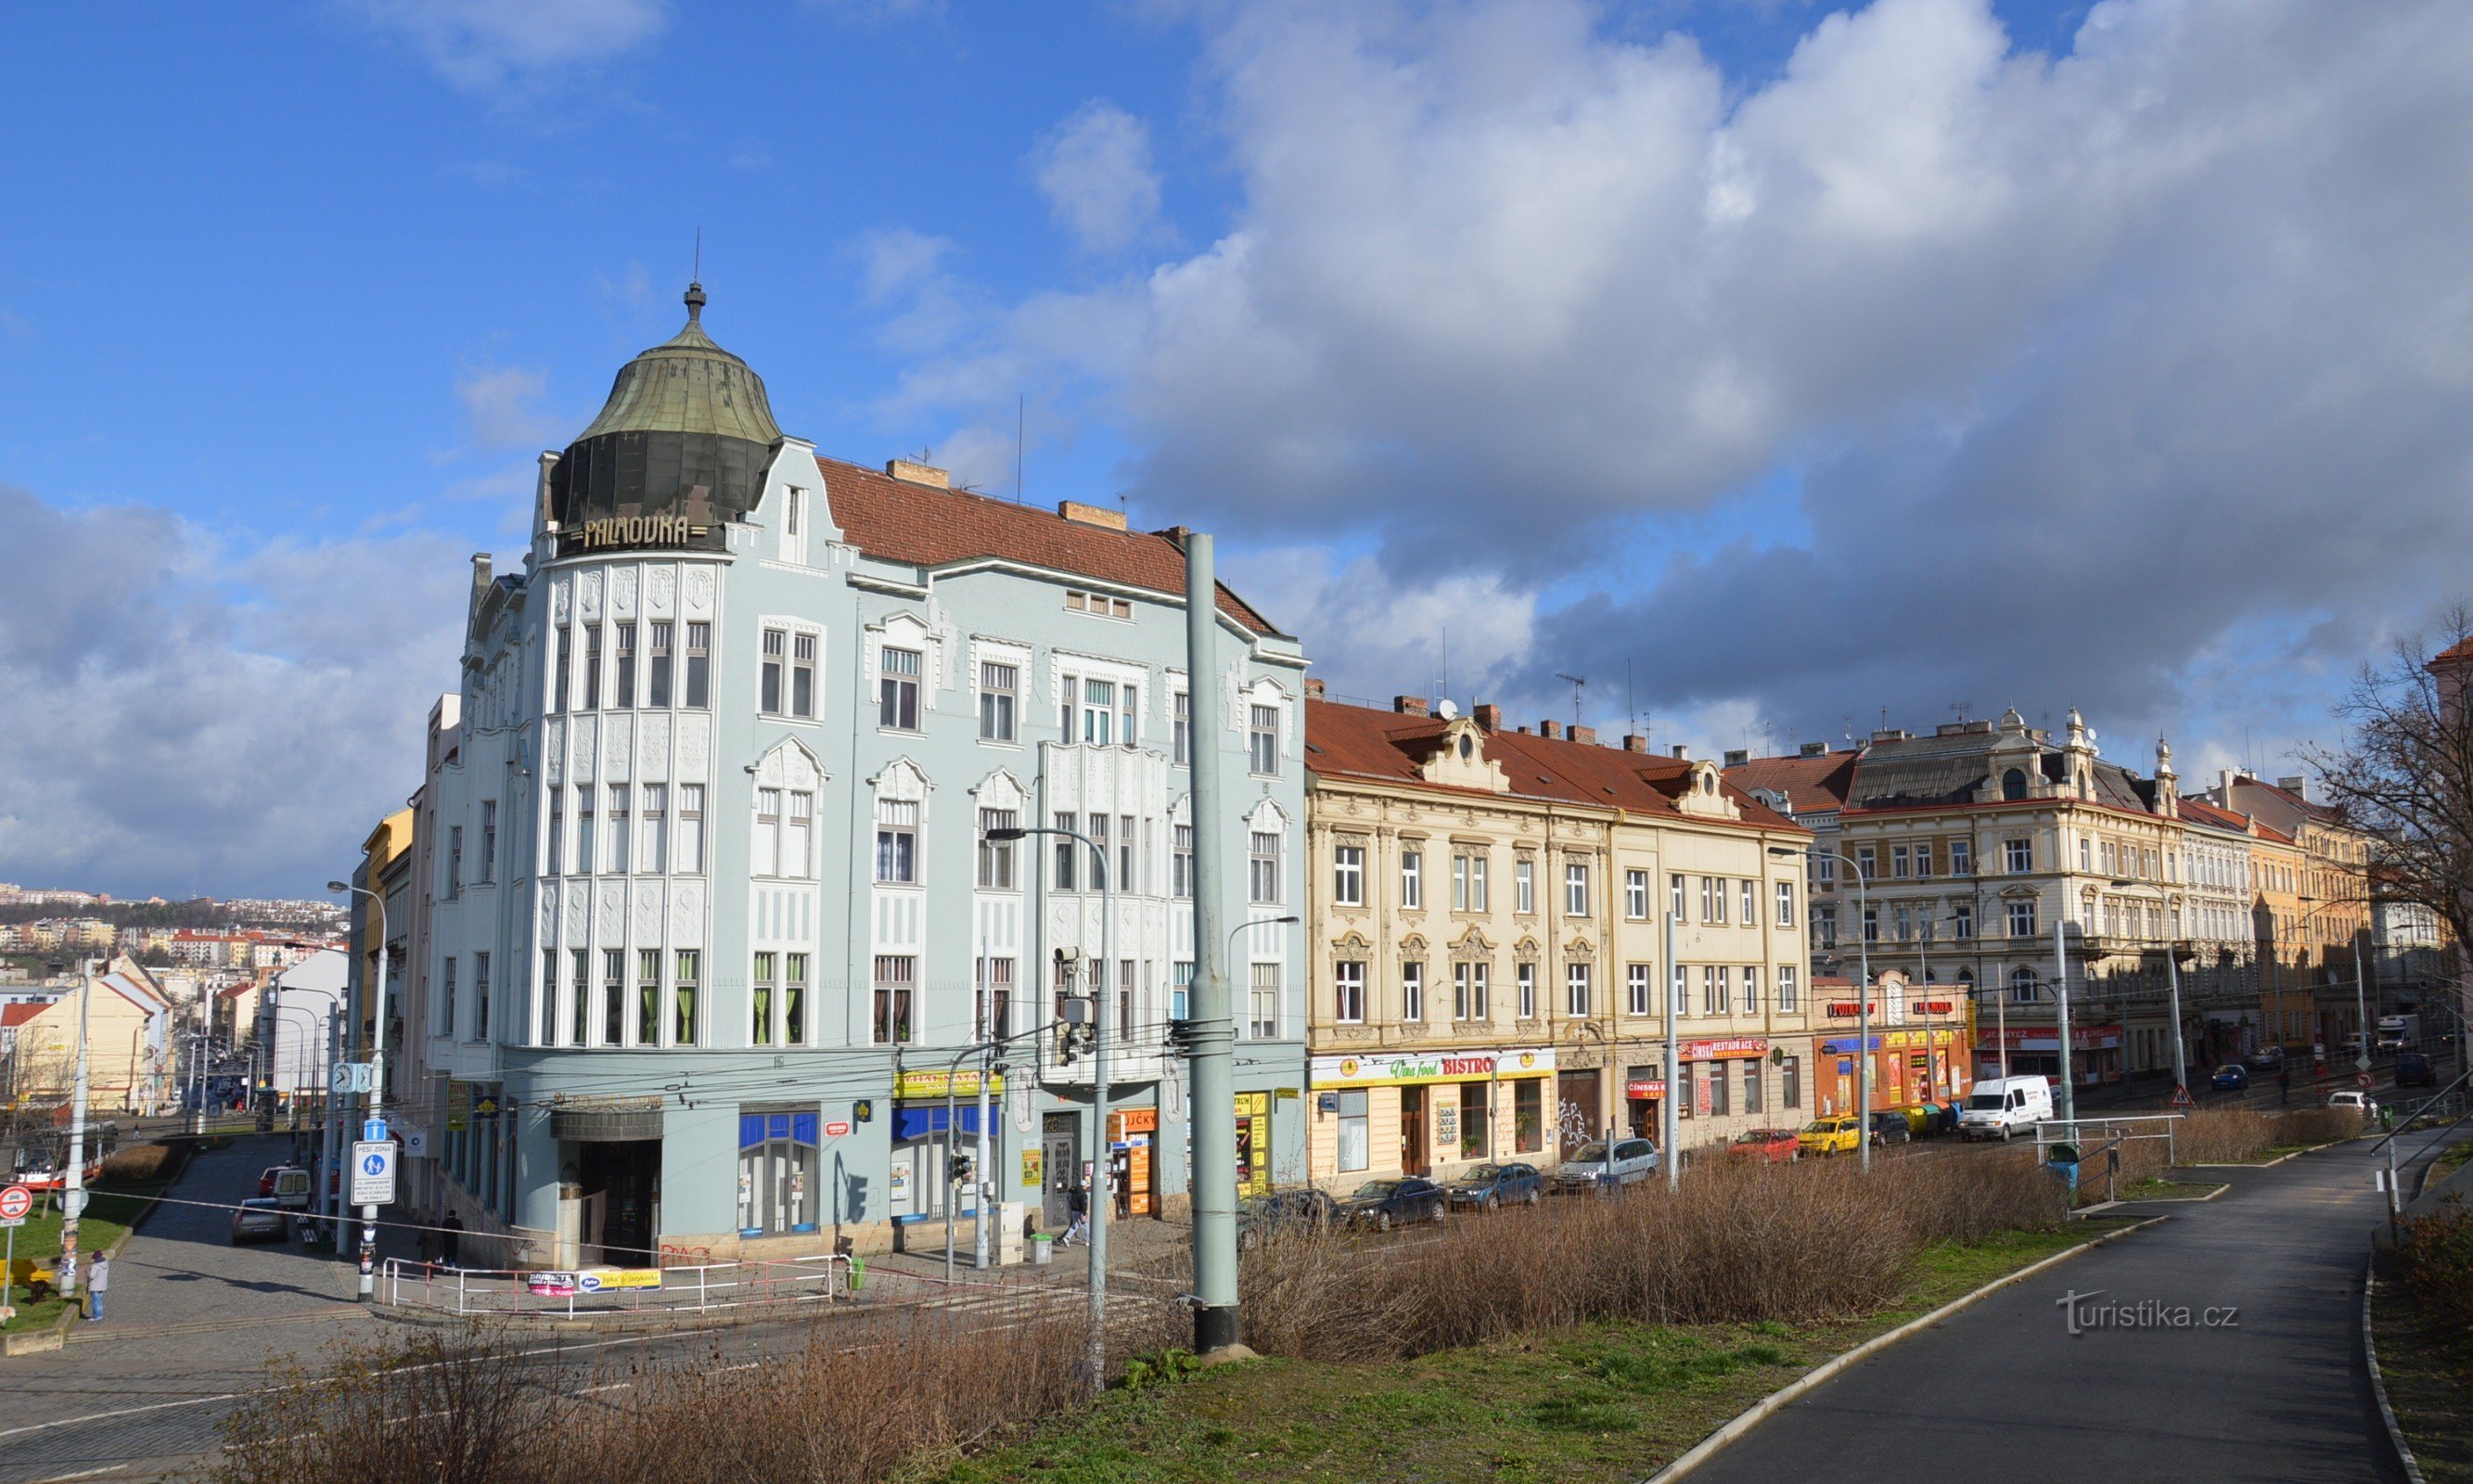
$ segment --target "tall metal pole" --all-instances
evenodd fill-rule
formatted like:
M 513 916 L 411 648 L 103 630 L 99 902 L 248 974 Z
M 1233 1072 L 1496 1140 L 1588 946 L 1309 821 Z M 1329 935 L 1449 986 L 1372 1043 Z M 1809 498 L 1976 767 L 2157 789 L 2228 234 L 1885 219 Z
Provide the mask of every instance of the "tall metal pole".
M 975 1270 L 988 1270 L 994 1259 L 991 1226 L 996 1214 L 990 1198 L 994 1191 L 991 1139 L 991 1084 L 996 1071 L 995 1045 L 1002 1041 L 1005 1027 L 992 1024 L 988 1027 L 993 1034 L 981 1061 L 977 1089 L 977 1123 L 973 1170 L 973 1192 L 975 1208 L 973 1266 Z
M 2053 922 L 2053 935 L 2057 978 L 2057 1026 L 2058 1066 L 2060 1074 L 2060 1115 L 2063 1122 L 2075 1125 L 2075 1097 L 2072 1063 L 2072 1036 L 2069 1000 L 2069 977 L 2066 948 L 2066 912 L 2055 912 Z
M 1859 916 L 1857 925 L 1860 983 L 1858 997 L 1859 1020 L 1858 1050 L 1858 1145 L 1861 1169 L 1867 1174 L 1871 1167 L 1871 1113 L 1872 1059 L 1869 996 L 1873 988 L 1868 963 L 1868 941 L 1863 914 L 1868 911 L 1868 890 L 1861 869 L 1853 858 L 1841 852 L 1814 850 L 1810 854 L 1828 857 L 1844 865 L 1858 896 Z M 1789 848 L 1772 848 L 1779 853 L 1790 853 Z
M 1196 1352 L 1208 1355 L 1236 1347 L 1239 1337 L 1235 1216 L 1236 1195 L 1233 996 L 1225 968 L 1220 911 L 1222 848 L 1221 735 L 1217 706 L 1218 646 L 1214 549 L 1212 536 L 1195 532 L 1185 539 L 1191 781 L 1189 803 L 1194 839 L 1192 888 L 1195 967 L 1190 1011 L 1189 1191 L 1192 1209 Z
M 1677 1143 L 1679 1136 L 1677 1017 L 1676 998 L 1681 990 L 1681 975 L 1676 957 L 1676 917 L 1669 898 L 1669 911 L 1664 915 L 1664 947 L 1667 983 L 1665 995 L 1663 1070 L 1665 1092 L 1661 1107 L 1661 1128 L 1662 1159 L 1669 1190 L 1679 1189 L 1681 1167 Z
M 1113 1202 L 1111 1181 L 1113 1159 L 1107 1133 L 1110 1087 L 1107 1006 L 1110 993 L 1114 904 L 1106 853 L 1092 846 L 1101 903 L 1100 958 L 1092 982 L 1094 1179 L 1089 1200 L 1089 1327 L 1086 1360 L 1093 1394 L 1105 1389 L 1107 1248 L 1109 1208 Z
M 56 1286 L 64 1298 L 73 1298 L 77 1287 L 76 1264 L 82 1212 L 85 1204 L 83 1172 L 89 1094 L 88 1027 L 94 982 L 93 960 L 81 961 L 82 987 L 80 998 L 78 1047 L 73 1089 L 72 1125 L 69 1157 L 64 1175 L 61 1234 L 62 1257 Z
M 372 1035 L 369 1090 L 363 1094 L 362 1111 L 365 1122 L 377 1119 L 381 1113 L 384 1077 L 388 954 L 388 929 L 383 897 L 374 890 L 330 881 L 329 888 L 367 898 L 376 911 L 378 929 L 375 1002 L 371 1014 Z M 374 1285 L 377 1206 L 367 1202 L 360 1207 L 362 1229 L 358 1261 L 358 1296 L 361 1303 L 372 1302 Z M 338 1212 L 343 1199 L 339 1170 Z
M 2356 1065 L 2359 1072 L 2366 1074 L 2371 1066 L 2369 1021 L 2366 1016 L 2365 975 L 2362 944 L 2364 933 L 2357 928 L 2353 935 L 2353 951 L 2356 967 L 2357 1011 L 2357 1051 Z

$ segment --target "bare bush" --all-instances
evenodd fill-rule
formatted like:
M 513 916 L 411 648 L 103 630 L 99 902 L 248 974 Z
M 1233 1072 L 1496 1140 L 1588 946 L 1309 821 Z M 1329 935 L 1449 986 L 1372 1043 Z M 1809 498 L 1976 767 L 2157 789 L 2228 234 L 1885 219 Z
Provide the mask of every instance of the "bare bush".
M 102 1162 L 98 1179 L 104 1183 L 149 1183 L 164 1178 L 177 1152 L 173 1146 L 163 1143 L 144 1143 L 118 1149 Z
M 1291 1234 L 1264 1243 L 1243 1258 L 1240 1273 L 1247 1343 L 1261 1351 L 1324 1360 L 1364 1360 L 1420 1353 L 1607 1318 L 1678 1324 L 1824 1321 L 1867 1311 L 1895 1297 L 1907 1281 L 1916 1251 L 1930 1241 L 1978 1241 L 1997 1231 L 2057 1225 L 2066 1211 L 2058 1185 L 2024 1156 L 1888 1161 L 1868 1179 L 1849 1162 L 1816 1161 L 1781 1165 L 1717 1161 L 1693 1169 L 1673 1193 L 1652 1185 L 1607 1199 L 1558 1199 L 1543 1209 L 1453 1221 L 1433 1239 L 1377 1248 L 1347 1233 Z

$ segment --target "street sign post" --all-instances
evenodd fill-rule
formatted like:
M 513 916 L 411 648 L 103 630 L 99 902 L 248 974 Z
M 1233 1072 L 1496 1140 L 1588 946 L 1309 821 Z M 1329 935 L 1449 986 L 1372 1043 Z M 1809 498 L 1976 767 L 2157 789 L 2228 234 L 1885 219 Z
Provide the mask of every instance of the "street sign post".
M 0 1190 L 0 1228 L 6 1228 L 5 1256 L 0 1256 L 0 1320 L 14 1315 L 10 1302 L 13 1269 L 13 1249 L 15 1230 L 23 1225 L 34 1204 L 33 1190 L 22 1185 L 12 1185 Z
M 358 1141 L 352 1145 L 351 1182 L 348 1204 L 362 1206 L 392 1205 L 396 1200 L 396 1146 L 390 1141 Z

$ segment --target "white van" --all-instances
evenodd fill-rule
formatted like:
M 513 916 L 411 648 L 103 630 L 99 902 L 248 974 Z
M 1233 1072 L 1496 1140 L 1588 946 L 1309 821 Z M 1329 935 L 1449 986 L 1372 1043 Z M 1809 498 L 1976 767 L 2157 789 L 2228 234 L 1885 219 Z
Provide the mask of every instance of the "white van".
M 1959 1115 L 1958 1130 L 1968 1139 L 1998 1137 L 2006 1140 L 2013 1133 L 2028 1131 L 2038 1121 L 2052 1118 L 2055 1114 L 2051 1081 L 2040 1074 L 1979 1080 L 1974 1086 Z

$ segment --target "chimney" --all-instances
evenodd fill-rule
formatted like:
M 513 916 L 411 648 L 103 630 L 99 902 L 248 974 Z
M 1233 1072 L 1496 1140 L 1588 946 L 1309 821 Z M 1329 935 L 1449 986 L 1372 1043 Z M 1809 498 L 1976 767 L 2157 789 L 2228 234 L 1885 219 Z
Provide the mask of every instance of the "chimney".
M 1122 511 L 1068 500 L 1058 502 L 1057 512 L 1060 516 L 1069 520 L 1122 532 L 1127 530 L 1127 518 Z
M 1324 698 L 1326 683 L 1324 679 L 1316 677 L 1309 677 L 1305 682 L 1305 692 L 1309 699 L 1319 700 Z
M 1532 729 L 1525 724 L 1516 728 L 1517 733 L 1525 735 L 1531 734 Z
M 1622 750 L 1634 754 L 1646 754 L 1648 750 L 1647 740 L 1645 735 L 1636 733 L 1626 733 L 1622 739 Z
M 2289 776 L 2276 778 L 2276 786 L 2298 796 L 2306 802 L 2312 802 L 2310 796 L 2309 781 L 2306 776 Z
M 1479 726 L 1490 731 L 1501 730 L 1502 724 L 1502 713 L 1499 705 L 1489 704 L 1477 704 L 1473 708 L 1473 715 Z
M 1574 724 L 1570 730 L 1571 740 L 1587 745 L 1597 745 L 1597 735 L 1594 728 Z
M 1748 763 L 1749 759 L 1748 750 L 1740 749 L 1736 750 L 1727 750 L 1723 754 L 1723 767 L 1732 768 L 1742 766 Z
M 947 470 L 921 463 L 898 458 L 887 462 L 884 467 L 885 474 L 893 478 L 941 489 L 949 489 L 949 476 Z
M 1809 758 L 1826 755 L 1829 750 L 1828 745 L 1824 740 L 1800 744 L 1798 757 Z
M 1688 745 L 1677 744 L 1672 746 L 1670 750 L 1670 757 L 1677 760 L 1689 760 L 1690 756 Z
M 1544 737 L 1558 739 L 1562 736 L 1561 723 L 1549 718 L 1540 721 L 1537 729 L 1538 734 Z
M 1429 716 L 1429 704 L 1426 698 L 1420 696 L 1399 695 L 1394 697 L 1394 711 L 1400 715 Z

